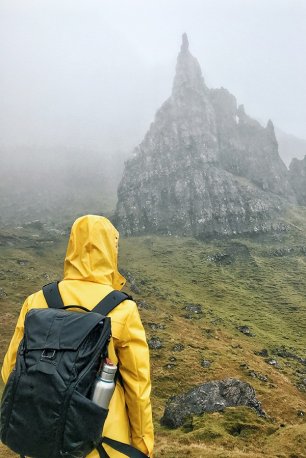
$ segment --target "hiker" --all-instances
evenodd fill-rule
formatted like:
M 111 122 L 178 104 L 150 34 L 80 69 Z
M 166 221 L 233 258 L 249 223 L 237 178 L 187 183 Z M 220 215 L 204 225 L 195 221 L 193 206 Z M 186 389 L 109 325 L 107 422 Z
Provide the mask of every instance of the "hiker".
M 112 337 L 109 344 L 108 356 L 114 364 L 119 365 L 121 382 L 117 380 L 115 390 L 110 402 L 109 411 L 103 430 L 103 436 L 130 444 L 152 458 L 153 450 L 153 429 L 150 396 L 151 388 L 149 358 L 149 353 L 144 330 L 135 302 L 131 300 L 125 300 L 110 312 Z M 117 266 L 119 233 L 107 218 L 94 215 L 88 215 L 78 218 L 73 224 L 68 244 L 64 266 L 64 278 L 59 284 L 59 291 L 65 305 L 71 304 L 84 306 L 91 310 L 106 296 L 113 290 L 121 290 L 125 283 L 124 277 L 119 273 Z M 2 376 L 5 384 L 14 367 L 19 344 L 24 335 L 24 321 L 26 313 L 32 308 L 46 308 L 47 304 L 42 289 L 26 298 L 19 316 L 16 328 L 3 363 Z M 104 444 L 107 454 L 112 458 L 117 458 L 125 456 Z M 98 450 L 94 450 L 86 457 L 91 458 L 99 458 Z

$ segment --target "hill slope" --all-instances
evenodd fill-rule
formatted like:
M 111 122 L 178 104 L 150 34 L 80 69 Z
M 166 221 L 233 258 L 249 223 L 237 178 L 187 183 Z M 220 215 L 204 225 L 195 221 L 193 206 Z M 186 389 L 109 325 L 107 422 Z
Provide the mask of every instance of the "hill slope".
M 120 265 L 129 280 L 127 287 L 137 301 L 151 347 L 153 390 L 152 395 L 156 433 L 156 457 L 260 457 L 306 457 L 306 447 L 303 440 L 306 430 L 306 367 L 304 363 L 306 342 L 306 209 L 290 210 L 291 231 L 271 235 L 203 241 L 190 238 L 146 236 L 122 239 L 120 243 Z M 21 304 L 26 295 L 53 279 L 60 278 L 68 233 L 50 232 L 43 228 L 29 227 L 0 234 L 1 250 L 1 351 L 1 363 L 15 323 Z M 192 419 L 180 429 L 170 430 L 158 424 L 169 396 L 183 392 L 202 382 L 233 377 L 252 383 L 267 415 L 267 419 L 260 418 L 248 408 L 230 408 L 221 413 L 206 414 Z M 252 337 L 238 330 L 238 326 L 248 326 Z M 1 447 L 1 457 L 13 457 Z

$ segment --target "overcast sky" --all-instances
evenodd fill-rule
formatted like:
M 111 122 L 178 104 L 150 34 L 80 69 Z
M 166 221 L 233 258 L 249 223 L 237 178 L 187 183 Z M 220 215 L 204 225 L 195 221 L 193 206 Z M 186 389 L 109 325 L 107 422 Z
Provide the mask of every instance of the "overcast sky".
M 161 103 L 170 95 L 176 59 L 180 46 L 182 32 L 188 32 L 191 53 L 198 58 L 208 87 L 225 87 L 236 96 L 238 103 L 243 103 L 247 113 L 265 123 L 270 118 L 282 130 L 306 139 L 306 1 L 288 0 L 56 0 L 0 0 L 0 145 L 20 145 L 84 147 L 112 150 L 130 148 L 141 140 Z

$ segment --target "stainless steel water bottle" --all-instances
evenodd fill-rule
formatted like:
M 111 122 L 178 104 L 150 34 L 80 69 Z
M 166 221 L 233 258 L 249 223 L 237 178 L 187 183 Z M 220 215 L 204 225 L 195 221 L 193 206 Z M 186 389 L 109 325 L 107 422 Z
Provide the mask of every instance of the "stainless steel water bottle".
M 114 391 L 115 387 L 115 382 L 114 380 L 117 369 L 117 366 L 113 364 L 110 360 L 105 360 L 102 367 L 101 371 L 98 373 L 93 390 L 92 401 L 104 409 L 108 409 L 110 401 Z

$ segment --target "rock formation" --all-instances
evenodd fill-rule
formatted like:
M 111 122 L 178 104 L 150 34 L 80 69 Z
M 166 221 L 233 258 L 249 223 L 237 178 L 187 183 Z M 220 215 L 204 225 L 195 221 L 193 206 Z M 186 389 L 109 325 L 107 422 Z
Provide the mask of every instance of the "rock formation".
M 288 180 L 288 172 L 278 153 L 278 148 L 272 121 L 264 128 L 245 113 L 243 106 L 237 107 L 236 98 L 225 89 L 210 89 L 206 86 L 198 61 L 191 55 L 186 34 L 184 34 L 181 49 L 178 56 L 172 94 L 156 113 L 155 119 L 141 144 L 135 149 L 133 157 L 126 162 L 123 177 L 118 189 L 118 200 L 115 219 L 119 229 L 127 235 L 144 233 L 177 234 L 200 236 L 258 232 L 281 228 L 277 218 L 284 204 L 284 198 L 294 199 L 292 190 Z
M 303 160 L 293 159 L 290 165 L 289 169 L 289 173 L 291 185 L 295 192 L 297 196 L 297 201 L 299 205 L 306 206 L 306 154 Z
M 227 379 L 218 381 L 211 381 L 196 387 L 184 394 L 172 397 L 167 401 L 164 413 L 160 423 L 171 428 L 176 428 L 182 426 L 187 418 L 194 415 L 201 415 L 206 412 L 211 412 L 222 411 L 225 407 L 244 406 L 252 408 L 261 416 L 265 416 L 260 403 L 257 399 L 255 391 L 251 385 L 236 379 Z

